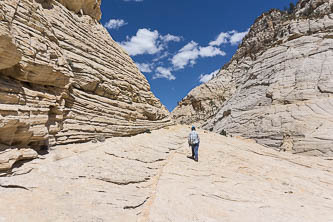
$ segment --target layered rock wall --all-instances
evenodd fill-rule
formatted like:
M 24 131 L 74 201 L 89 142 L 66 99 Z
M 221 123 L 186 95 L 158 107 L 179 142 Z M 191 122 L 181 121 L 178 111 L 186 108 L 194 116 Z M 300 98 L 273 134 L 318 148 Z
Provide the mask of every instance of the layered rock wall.
M 149 129 L 156 129 L 170 124 L 169 114 L 167 110 L 153 94 L 147 81 L 124 50 L 116 44 L 105 29 L 96 19 L 100 19 L 100 1 L 83 1 L 1 0 L 0 5 L 0 136 L 1 151 L 19 147 L 31 147 L 37 150 L 42 147 L 54 145 L 89 141 L 100 135 L 107 137 L 132 135 L 143 132 Z
M 191 112 L 187 111 L 190 105 L 184 105 L 184 101 L 191 99 L 206 105 L 204 110 L 211 110 L 211 99 L 223 97 L 225 99 L 213 115 L 203 113 L 199 121 L 204 122 L 203 127 L 210 130 L 218 132 L 226 131 L 229 135 L 238 135 L 255 139 L 261 144 L 282 149 L 287 149 L 295 153 L 301 153 L 311 155 L 333 155 L 333 31 L 333 0 L 301 0 L 297 5 L 295 11 L 290 14 L 276 10 L 264 14 L 258 18 L 248 34 L 244 39 L 237 52 L 229 63 L 225 65 L 216 77 L 207 83 L 194 89 L 180 104 L 173 113 L 175 119 L 188 123 L 193 121 L 192 116 L 199 113 L 190 108 Z M 217 89 L 211 92 L 210 88 Z

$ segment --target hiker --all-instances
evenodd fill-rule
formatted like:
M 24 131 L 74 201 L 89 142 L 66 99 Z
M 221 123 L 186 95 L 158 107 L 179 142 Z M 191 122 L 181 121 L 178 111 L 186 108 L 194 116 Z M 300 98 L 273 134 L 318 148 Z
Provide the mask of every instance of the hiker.
M 188 142 L 190 147 L 191 145 L 192 151 L 192 159 L 194 159 L 197 163 L 198 161 L 198 152 L 200 140 L 198 133 L 197 134 L 196 129 L 193 125 L 191 129 L 192 130 L 188 137 Z

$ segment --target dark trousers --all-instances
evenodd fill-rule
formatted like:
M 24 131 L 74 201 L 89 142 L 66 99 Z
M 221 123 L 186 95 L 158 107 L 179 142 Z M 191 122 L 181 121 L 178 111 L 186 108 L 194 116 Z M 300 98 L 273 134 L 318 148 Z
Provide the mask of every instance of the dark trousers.
M 198 160 L 198 155 L 199 143 L 191 145 L 192 153 L 192 157 L 196 160 Z

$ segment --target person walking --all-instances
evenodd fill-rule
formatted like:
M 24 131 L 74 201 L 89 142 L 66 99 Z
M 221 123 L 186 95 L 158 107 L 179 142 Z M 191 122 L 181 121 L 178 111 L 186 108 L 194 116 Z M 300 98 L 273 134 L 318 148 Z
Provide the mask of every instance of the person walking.
M 192 150 L 192 159 L 194 159 L 197 163 L 198 161 L 198 152 L 200 141 L 200 139 L 198 133 L 197 134 L 195 126 L 193 126 L 192 125 L 191 132 L 188 137 L 188 143 Z

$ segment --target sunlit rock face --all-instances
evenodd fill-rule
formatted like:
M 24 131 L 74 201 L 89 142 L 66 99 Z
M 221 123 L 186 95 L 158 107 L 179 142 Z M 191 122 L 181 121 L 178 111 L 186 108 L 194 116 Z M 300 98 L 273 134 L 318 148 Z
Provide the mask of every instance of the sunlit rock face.
M 132 135 L 140 133 L 150 129 L 156 129 L 170 124 L 169 112 L 152 93 L 148 82 L 125 51 L 111 38 L 109 34 L 98 21 L 101 15 L 100 10 L 100 0 L 63 1 L 29 0 L 1 0 L 0 5 L 0 143 L 0 152 L 13 148 L 33 148 L 37 150 L 42 147 L 54 145 L 89 141 L 98 136 L 110 137 Z
M 230 62 L 221 69 L 217 76 L 207 83 L 192 90 L 172 113 L 173 117 L 177 122 L 190 124 L 194 122 L 201 123 L 204 128 L 217 132 L 226 132 L 230 135 L 238 135 L 255 139 L 260 143 L 272 147 L 284 149 L 286 148 L 292 152 L 310 155 L 333 155 L 333 30 L 333 0 L 303 0 L 298 3 L 294 12 L 290 14 L 276 10 L 272 10 L 264 14 L 257 19 Z M 195 104 L 201 104 L 199 110 Z
M 88 15 L 97 20 L 100 20 L 101 18 L 101 11 L 100 7 L 101 3 L 101 0 L 56 0 L 58 1 L 70 10 L 75 11 L 73 12 L 78 13 L 80 12 L 84 14 Z M 42 0 L 44 1 L 46 0 Z M 47 0 L 49 1 L 51 0 Z

